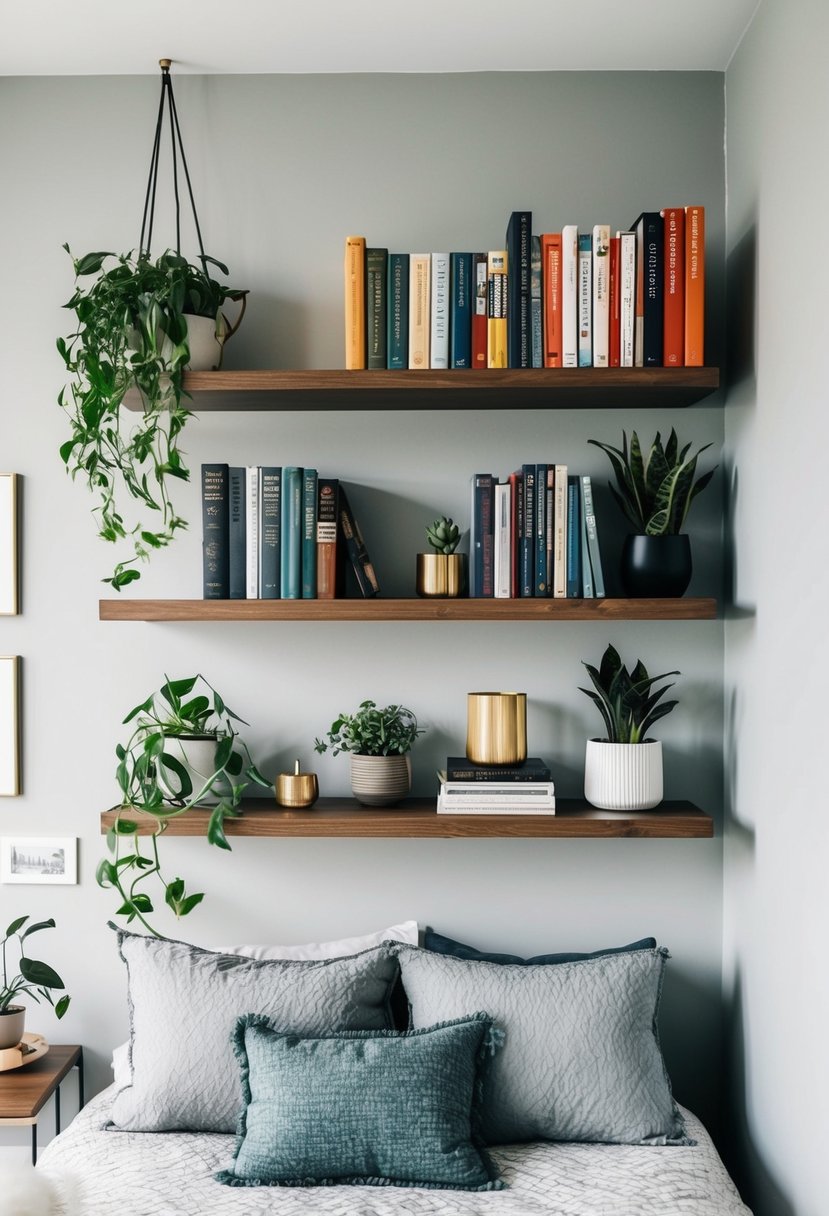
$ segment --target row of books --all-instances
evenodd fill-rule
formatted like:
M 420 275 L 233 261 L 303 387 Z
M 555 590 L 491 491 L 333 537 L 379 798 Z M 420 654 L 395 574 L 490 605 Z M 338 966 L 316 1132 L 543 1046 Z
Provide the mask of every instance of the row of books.
M 566 464 L 525 464 L 502 482 L 489 473 L 474 474 L 471 484 L 471 508 L 469 592 L 472 597 L 512 598 L 549 596 L 557 598 L 604 598 L 605 586 L 593 496 L 591 476 L 569 474 Z
M 257 466 L 237 467 L 217 463 L 202 465 L 203 595 L 204 599 L 332 599 L 343 595 L 346 564 L 353 570 L 359 594 L 366 598 L 379 595 L 379 583 L 344 488 L 339 479 L 319 477 L 316 468 Z
M 505 767 L 478 765 L 465 758 L 449 757 L 445 769 L 438 770 L 439 790 L 437 804 L 437 814 L 455 814 L 530 815 L 555 814 L 555 790 L 550 769 L 544 761 L 536 757 L 528 758 L 520 765 Z
M 485 252 L 390 253 L 387 248 L 367 247 L 364 236 L 348 236 L 345 251 L 345 365 L 347 369 L 422 369 L 697 366 L 704 365 L 705 215 L 702 205 L 643 212 L 629 229 L 612 232 L 608 223 L 580 232 L 576 225 L 566 225 L 558 232 L 533 235 L 531 210 L 511 213 L 504 249 Z

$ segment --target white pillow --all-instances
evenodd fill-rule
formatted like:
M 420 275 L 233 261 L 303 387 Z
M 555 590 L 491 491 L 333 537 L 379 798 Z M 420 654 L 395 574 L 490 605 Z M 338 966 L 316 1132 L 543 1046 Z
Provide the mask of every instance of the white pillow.
M 379 945 L 384 941 L 391 940 L 417 945 L 419 938 L 418 923 L 412 920 L 373 933 L 321 943 L 310 943 L 293 946 L 268 946 L 248 945 L 213 947 L 217 953 L 236 954 L 259 960 L 312 960 L 345 957 Z M 132 1078 L 129 1062 L 129 1043 L 123 1043 L 113 1050 L 111 1066 L 115 1085 L 121 1088 L 131 1084 Z

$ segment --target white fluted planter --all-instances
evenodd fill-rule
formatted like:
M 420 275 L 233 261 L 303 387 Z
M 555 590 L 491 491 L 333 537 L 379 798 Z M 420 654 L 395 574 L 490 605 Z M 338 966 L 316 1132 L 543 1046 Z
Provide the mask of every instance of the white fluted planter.
M 662 746 L 660 740 L 636 744 L 621 744 L 592 739 L 587 741 L 585 769 L 585 798 L 592 805 L 600 809 L 622 811 L 651 809 L 659 805 L 663 797 L 663 775 Z
M 411 786 L 411 764 L 409 755 L 369 756 L 351 753 L 351 782 L 353 795 L 361 804 L 369 806 L 391 806 L 402 800 L 409 793 Z

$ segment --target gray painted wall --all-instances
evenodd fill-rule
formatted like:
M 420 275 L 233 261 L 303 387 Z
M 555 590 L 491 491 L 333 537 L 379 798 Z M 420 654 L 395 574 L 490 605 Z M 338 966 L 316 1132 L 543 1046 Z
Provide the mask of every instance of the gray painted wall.
M 727 805 L 724 969 L 735 1105 L 733 1123 L 739 1173 L 759 1216 L 820 1216 L 828 1210 L 826 1161 L 821 1132 L 829 1059 L 826 1031 L 829 993 L 825 964 L 827 822 L 825 788 L 826 597 L 829 587 L 824 542 L 829 521 L 824 480 L 816 463 L 829 441 L 829 417 L 826 406 L 825 276 L 814 272 L 810 246 L 813 218 L 824 215 L 829 182 L 824 151 L 829 102 L 824 50 L 829 32 L 829 14 L 820 0 L 795 0 L 787 5 L 764 3 L 727 74 L 729 312 L 734 321 L 732 372 L 726 415 L 734 604 L 726 626 Z
M 25 658 L 25 794 L 0 807 L 0 831 L 7 834 L 74 834 L 80 838 L 80 884 L 75 888 L 0 888 L 0 917 L 29 911 L 58 919 L 52 952 L 75 997 L 60 1028 L 42 1013 L 31 1021 L 54 1039 L 86 1044 L 96 1087 L 106 1082 L 108 1052 L 127 1030 L 124 977 L 105 923 L 115 904 L 93 881 L 101 846 L 97 816 L 116 799 L 113 752 L 124 713 L 169 675 L 203 671 L 251 724 L 247 739 L 270 775 L 302 756 L 337 712 L 366 697 L 411 704 L 428 729 L 415 754 L 415 791 L 431 791 L 435 766 L 464 739 L 466 691 L 482 687 L 521 687 L 530 695 L 529 746 L 553 761 L 561 795 L 580 793 L 585 737 L 597 730 L 594 712 L 580 692 L 582 658 L 597 660 L 608 640 L 655 671 L 681 668 L 680 707 L 663 725 L 668 796 L 689 797 L 720 818 L 722 782 L 722 627 L 721 623 L 591 625 L 158 625 L 97 623 L 97 602 L 111 555 L 93 534 L 88 493 L 67 480 L 56 453 L 68 430 L 53 400 L 64 376 L 53 342 L 70 322 L 59 306 L 72 292 L 70 263 L 60 247 L 128 249 L 136 244 L 158 85 L 149 78 L 6 79 L 0 82 L 4 368 L 1 465 L 25 476 L 24 615 L 2 622 L 3 650 Z M 719 355 L 724 231 L 723 82 L 721 74 L 583 74 L 436 77 L 185 77 L 176 82 L 178 100 L 208 251 L 231 264 L 233 282 L 252 289 L 248 320 L 228 351 L 229 367 L 342 366 L 342 250 L 347 232 L 403 250 L 499 247 L 511 209 L 532 206 L 538 232 L 572 221 L 626 227 L 644 207 L 699 201 L 708 208 L 710 362 Z M 289 942 L 357 933 L 411 916 L 484 947 L 530 952 L 564 947 L 595 948 L 654 933 L 675 955 L 664 997 L 663 1035 L 678 1097 L 716 1126 L 720 1064 L 721 840 L 692 842 L 350 841 L 240 841 L 228 857 L 197 841 L 165 841 L 171 867 L 209 897 L 181 928 L 166 921 L 165 930 L 208 945 L 238 939 Z M 605 462 L 587 438 L 619 439 L 623 423 L 647 436 L 676 424 L 686 441 L 722 443 L 722 410 L 715 404 L 682 412 L 437 414 L 206 415 L 189 425 L 185 445 L 194 471 L 202 461 L 307 463 L 348 480 L 385 588 L 391 595 L 410 590 L 423 527 L 441 512 L 466 519 L 468 476 L 484 467 L 504 476 L 524 460 L 549 456 L 606 482 Z M 179 497 L 193 530 L 145 571 L 138 595 L 199 596 L 201 584 L 198 477 Z M 692 516 L 696 594 L 720 592 L 720 478 Z M 347 765 L 327 757 L 317 763 L 324 794 L 348 792 Z M 604 493 L 599 504 L 608 557 L 623 532 Z

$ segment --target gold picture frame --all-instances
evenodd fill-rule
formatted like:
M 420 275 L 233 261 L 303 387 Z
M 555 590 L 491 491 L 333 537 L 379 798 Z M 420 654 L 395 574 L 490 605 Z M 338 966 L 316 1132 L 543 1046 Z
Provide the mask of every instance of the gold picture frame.
M 19 579 L 18 529 L 18 506 L 19 476 L 14 473 L 0 473 L 0 616 L 18 615 L 20 610 Z

